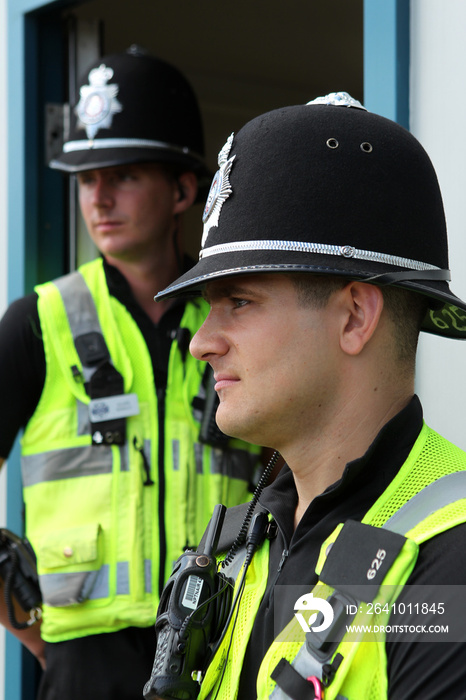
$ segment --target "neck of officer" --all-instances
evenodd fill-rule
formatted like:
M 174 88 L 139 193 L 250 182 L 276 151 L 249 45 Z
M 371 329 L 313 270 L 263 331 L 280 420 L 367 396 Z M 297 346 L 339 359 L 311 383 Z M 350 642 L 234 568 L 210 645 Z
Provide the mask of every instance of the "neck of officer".
M 184 258 L 181 250 L 175 251 L 172 239 L 161 247 L 154 247 L 154 250 L 139 256 L 138 255 L 121 257 L 105 256 L 108 262 L 119 270 L 126 279 L 137 302 L 154 323 L 158 323 L 165 312 L 172 304 L 173 300 L 166 300 L 159 302 L 154 301 L 155 295 L 166 287 L 183 272 L 180 268 L 180 261 Z
M 287 446 L 281 453 L 293 473 L 298 495 L 298 504 L 295 515 L 296 527 L 312 500 L 332 484 L 340 479 L 347 463 L 363 456 L 383 426 L 408 404 L 414 393 L 414 378 L 407 373 L 405 377 L 399 372 L 381 371 L 376 363 L 371 371 L 355 372 L 352 376 L 346 377 L 339 396 L 329 402 L 322 421 L 318 421 L 303 439 Z

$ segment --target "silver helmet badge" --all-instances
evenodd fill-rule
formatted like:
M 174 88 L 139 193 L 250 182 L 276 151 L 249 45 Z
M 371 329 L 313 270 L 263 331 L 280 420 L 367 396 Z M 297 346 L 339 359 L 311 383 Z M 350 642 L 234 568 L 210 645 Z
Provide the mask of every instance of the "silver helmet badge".
M 117 99 L 119 88 L 117 84 L 107 84 L 109 80 L 113 77 L 113 69 L 102 64 L 97 68 L 91 70 L 88 77 L 89 81 L 89 85 L 85 85 L 80 88 L 80 100 L 76 107 L 75 111 L 78 118 L 78 128 L 82 128 L 86 130 L 87 137 L 90 139 L 94 138 L 99 129 L 104 128 L 110 128 L 112 123 L 113 115 L 122 111 L 123 107 Z
M 236 156 L 229 157 L 230 152 L 232 145 L 234 134 L 232 133 L 218 155 L 218 162 L 219 168 L 214 176 L 207 199 L 202 218 L 204 226 L 201 244 L 201 248 L 204 247 L 208 234 L 211 228 L 218 225 L 220 212 L 224 202 L 232 192 L 231 186 L 229 180 L 229 176 L 234 160 Z

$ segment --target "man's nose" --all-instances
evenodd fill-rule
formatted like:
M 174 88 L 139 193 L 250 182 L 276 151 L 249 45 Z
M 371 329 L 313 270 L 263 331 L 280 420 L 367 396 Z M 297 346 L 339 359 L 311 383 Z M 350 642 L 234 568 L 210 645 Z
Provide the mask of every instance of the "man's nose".
M 212 309 L 203 324 L 195 334 L 190 343 L 190 352 L 197 360 L 210 361 L 214 356 L 224 355 L 228 350 L 228 343 L 221 333 L 221 329 L 216 321 L 214 313 L 213 314 Z
M 194 335 L 190 341 L 189 350 L 192 356 L 199 360 L 203 360 L 204 348 L 206 347 L 205 338 L 205 331 L 204 327 L 206 322 L 205 322 Z
M 95 206 L 111 206 L 113 201 L 113 197 L 111 188 L 109 184 L 104 178 L 98 177 L 95 182 L 92 192 L 92 201 Z

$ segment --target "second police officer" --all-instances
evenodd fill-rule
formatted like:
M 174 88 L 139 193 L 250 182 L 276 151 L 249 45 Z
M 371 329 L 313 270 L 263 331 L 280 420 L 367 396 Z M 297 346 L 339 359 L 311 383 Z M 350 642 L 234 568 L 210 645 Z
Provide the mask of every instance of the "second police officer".
M 21 452 L 27 535 L 36 553 L 43 600 L 43 623 L 18 634 L 45 666 L 39 699 L 62 698 L 129 700 L 140 697 L 153 660 L 153 626 L 160 591 L 173 563 L 185 546 L 197 542 L 217 502 L 233 504 L 246 500 L 260 450 L 237 440 L 228 440 L 205 423 L 204 437 L 200 437 L 202 420 L 209 418 L 209 379 L 204 366 L 188 353 L 189 341 L 206 316 L 207 304 L 201 299 L 178 303 L 154 304 L 153 296 L 192 264 L 182 251 L 181 230 L 183 214 L 193 205 L 208 173 L 203 161 L 204 145 L 201 119 L 195 95 L 183 75 L 171 65 L 134 49 L 99 59 L 86 73 L 62 154 L 50 165 L 66 173 L 77 174 L 81 212 L 90 236 L 101 255 L 69 276 L 38 286 L 34 293 L 11 304 L 0 324 L 0 385 L 3 397 L 1 415 L 0 464 L 7 458 L 18 431 L 24 427 Z

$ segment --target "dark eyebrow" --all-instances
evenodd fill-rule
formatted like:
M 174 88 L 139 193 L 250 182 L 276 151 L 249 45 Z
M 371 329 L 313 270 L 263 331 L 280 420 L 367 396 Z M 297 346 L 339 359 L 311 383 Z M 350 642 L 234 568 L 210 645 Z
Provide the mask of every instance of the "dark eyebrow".
M 225 298 L 233 296 L 249 296 L 256 293 L 249 287 L 245 286 L 240 286 L 239 284 L 227 283 L 225 285 L 219 286 L 209 289 L 204 289 L 203 294 L 204 299 L 209 303 L 213 300 L 221 298 Z

